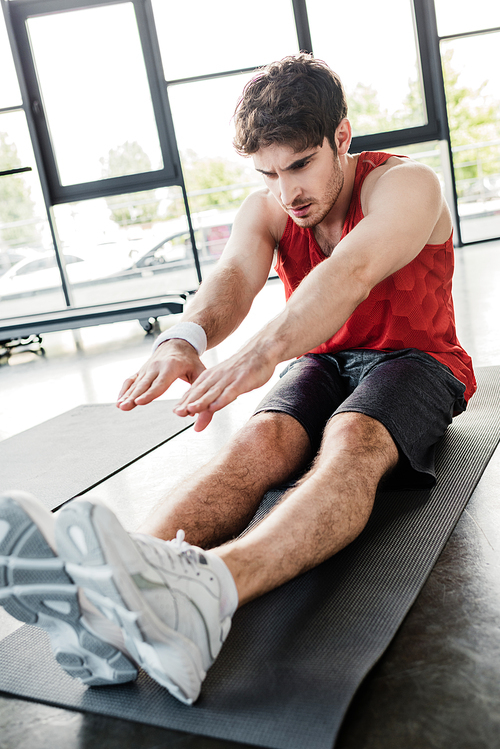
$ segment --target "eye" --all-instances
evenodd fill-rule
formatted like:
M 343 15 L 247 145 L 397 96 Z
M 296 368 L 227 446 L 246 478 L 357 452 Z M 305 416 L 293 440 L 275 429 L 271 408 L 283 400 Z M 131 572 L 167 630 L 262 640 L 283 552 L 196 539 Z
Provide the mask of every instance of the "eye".
M 303 168 L 307 166 L 310 162 L 310 160 L 306 159 L 308 160 L 299 161 L 292 165 L 292 169 L 294 170 L 298 170 Z

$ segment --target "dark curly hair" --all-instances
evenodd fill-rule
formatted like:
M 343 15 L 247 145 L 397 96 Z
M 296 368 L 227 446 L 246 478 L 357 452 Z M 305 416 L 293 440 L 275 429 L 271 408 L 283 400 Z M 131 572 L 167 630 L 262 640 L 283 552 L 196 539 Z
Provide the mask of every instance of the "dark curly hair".
M 247 156 L 256 153 L 260 148 L 274 144 L 289 145 L 299 152 L 321 145 L 325 136 L 336 154 L 335 132 L 341 120 L 347 116 L 347 105 L 344 89 L 338 76 L 323 61 L 303 52 L 264 66 L 245 87 L 236 107 L 234 117 L 236 134 L 232 144 L 240 155 Z

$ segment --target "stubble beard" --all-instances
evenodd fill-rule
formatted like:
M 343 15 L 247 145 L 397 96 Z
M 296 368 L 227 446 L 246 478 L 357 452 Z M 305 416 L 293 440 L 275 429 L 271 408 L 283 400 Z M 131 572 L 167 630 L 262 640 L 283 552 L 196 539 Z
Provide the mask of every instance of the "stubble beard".
M 327 185 L 324 196 L 319 204 L 317 200 L 305 198 L 301 198 L 297 205 L 306 205 L 310 203 L 312 208 L 312 213 L 304 218 L 296 217 L 282 204 L 283 208 L 297 225 L 302 228 L 313 228 L 323 221 L 335 204 L 342 190 L 344 183 L 344 174 L 339 162 L 338 156 L 333 156 L 332 175 L 330 180 Z M 317 205 L 317 210 L 314 209 Z

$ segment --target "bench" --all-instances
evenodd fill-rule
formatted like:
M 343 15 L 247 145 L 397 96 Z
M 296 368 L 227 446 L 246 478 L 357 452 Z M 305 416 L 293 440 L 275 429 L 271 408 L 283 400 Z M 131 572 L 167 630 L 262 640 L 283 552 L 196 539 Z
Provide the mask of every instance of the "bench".
M 81 328 L 128 320 L 137 319 L 148 334 L 158 328 L 157 318 L 165 315 L 182 313 L 185 304 L 190 294 L 189 292 L 179 292 L 150 298 L 80 307 L 69 307 L 64 309 L 0 320 L 0 357 L 9 357 L 14 348 L 30 346 L 34 343 L 41 344 L 41 334 L 51 332 Z M 36 353 L 44 353 L 40 345 Z

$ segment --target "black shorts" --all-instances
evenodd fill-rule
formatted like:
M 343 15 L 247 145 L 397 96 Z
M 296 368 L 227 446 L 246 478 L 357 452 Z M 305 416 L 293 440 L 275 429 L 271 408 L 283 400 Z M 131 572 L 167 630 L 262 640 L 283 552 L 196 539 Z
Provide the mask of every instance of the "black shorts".
M 345 412 L 363 413 L 381 422 L 388 430 L 397 445 L 400 456 L 399 462 L 389 481 L 392 486 L 421 489 L 433 486 L 436 480 L 434 463 L 436 442 L 442 437 L 453 416 L 465 410 L 466 404 L 464 399 L 465 385 L 455 378 L 449 369 L 430 356 L 415 349 L 406 349 L 401 351 L 387 352 L 368 350 L 354 350 L 332 354 L 308 354 L 288 365 L 278 382 L 259 405 L 255 413 L 266 411 L 287 413 L 299 421 L 308 433 L 314 452 L 318 451 L 325 426 L 334 415 Z

